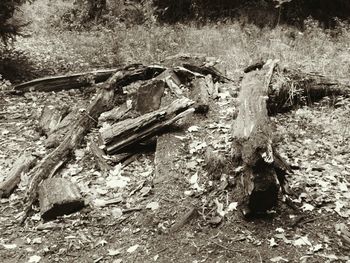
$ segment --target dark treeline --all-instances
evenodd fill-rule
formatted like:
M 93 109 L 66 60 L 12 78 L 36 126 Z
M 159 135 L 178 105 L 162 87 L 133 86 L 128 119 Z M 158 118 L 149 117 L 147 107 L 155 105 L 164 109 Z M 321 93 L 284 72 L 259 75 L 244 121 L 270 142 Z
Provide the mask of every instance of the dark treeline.
M 160 21 L 167 22 L 176 22 L 196 19 L 203 20 L 234 19 L 239 19 L 243 22 L 254 23 L 260 26 L 273 26 L 279 23 L 285 23 L 297 26 L 302 28 L 305 19 L 310 17 L 320 22 L 323 27 L 332 27 L 336 25 L 337 19 L 349 21 L 350 15 L 350 0 L 289 0 L 235 0 L 152 0 L 157 9 L 157 15 Z

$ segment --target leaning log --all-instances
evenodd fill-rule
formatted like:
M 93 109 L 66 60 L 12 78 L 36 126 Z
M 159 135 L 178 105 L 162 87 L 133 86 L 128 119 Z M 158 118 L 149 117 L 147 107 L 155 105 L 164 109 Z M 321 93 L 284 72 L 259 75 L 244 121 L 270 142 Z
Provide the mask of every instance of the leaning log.
M 273 61 L 271 64 L 264 66 L 263 70 L 250 72 L 243 77 L 239 99 L 240 104 L 238 116 L 233 125 L 233 156 L 234 162 L 242 169 L 237 169 L 238 173 L 236 176 L 237 181 L 239 204 L 244 215 L 247 216 L 265 212 L 276 205 L 280 188 L 280 184 L 286 185 L 285 175 L 289 168 L 276 152 L 273 143 L 273 129 L 269 119 L 267 109 L 268 89 L 275 65 Z
M 100 133 L 103 141 L 106 146 L 106 151 L 109 155 L 115 153 L 130 145 L 143 141 L 157 134 L 164 128 L 170 125 L 192 112 L 194 111 L 190 108 L 194 101 L 184 98 L 175 101 L 166 107 L 153 112 L 148 113 L 134 119 L 128 119 L 118 123 L 106 129 Z
M 59 216 L 70 214 L 79 210 L 84 207 L 84 201 L 77 186 L 70 181 L 66 179 L 60 178 L 52 178 L 44 180 L 40 185 L 38 191 L 41 217 L 45 220 L 50 220 L 54 219 Z
M 0 198 L 8 198 L 20 182 L 21 178 L 21 175 L 27 172 L 34 166 L 37 159 L 37 158 L 27 152 L 26 152 L 20 156 L 14 163 L 12 168 L 9 172 L 8 176 L 7 177 L 4 181 L 0 183 Z

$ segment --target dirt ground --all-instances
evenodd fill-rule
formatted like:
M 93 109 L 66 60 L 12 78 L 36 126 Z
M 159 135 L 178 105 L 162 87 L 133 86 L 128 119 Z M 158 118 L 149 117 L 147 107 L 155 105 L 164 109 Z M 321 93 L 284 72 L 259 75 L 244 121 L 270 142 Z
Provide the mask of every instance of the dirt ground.
M 292 201 L 298 209 L 293 209 L 281 199 L 278 206 L 265 217 L 245 221 L 236 206 L 233 188 L 230 183 L 231 177 L 224 171 L 208 171 L 208 147 L 227 157 L 230 153 L 230 129 L 235 110 L 235 91 L 237 87 L 223 86 L 207 115 L 187 120 L 177 132 L 166 135 L 171 139 L 177 140 L 178 144 L 165 150 L 173 159 L 163 156 L 169 162 L 162 183 L 154 183 L 157 176 L 157 154 L 152 151 L 139 155 L 126 167 L 115 165 L 110 175 L 103 175 L 99 171 L 86 143 L 76 150 L 73 159 L 60 171 L 60 175 L 77 183 L 86 201 L 85 209 L 49 222 L 43 222 L 37 209 L 22 227 L 18 225 L 18 216 L 23 208 L 23 199 L 28 179 L 25 174 L 18 189 L 7 199 L 0 199 L 0 261 L 5 263 L 16 262 L 201 262 L 350 262 L 350 247 L 343 229 L 349 227 L 350 205 L 350 164 L 349 101 L 339 100 L 335 105 L 327 99 L 311 107 L 303 107 L 271 118 L 277 127 L 278 149 L 283 157 L 292 165 L 294 173 L 288 177 L 290 185 L 297 195 Z M 26 150 L 43 157 L 48 151 L 43 144 L 44 138 L 37 131 L 38 118 L 45 104 L 75 105 L 79 108 L 85 108 L 93 95 L 76 90 L 55 93 L 28 93 L 22 96 L 0 94 L 0 181 L 4 179 L 13 162 Z M 98 130 L 94 130 L 87 137 L 94 137 Z

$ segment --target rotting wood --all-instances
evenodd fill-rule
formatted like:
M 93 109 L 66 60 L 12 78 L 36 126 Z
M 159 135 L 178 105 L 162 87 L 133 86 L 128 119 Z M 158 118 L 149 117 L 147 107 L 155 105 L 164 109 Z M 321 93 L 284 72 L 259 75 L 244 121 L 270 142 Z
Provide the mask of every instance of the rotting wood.
M 91 152 L 92 153 L 97 165 L 98 165 L 99 169 L 103 174 L 103 175 L 107 176 L 112 167 L 108 164 L 106 158 L 104 158 L 105 154 L 104 152 L 95 141 L 91 139 L 90 141 L 89 148 Z
M 179 231 L 184 225 L 188 223 L 198 215 L 198 212 L 196 208 L 195 207 L 191 207 L 186 213 L 182 215 L 172 227 L 170 231 L 170 232 L 174 233 Z
M 112 122 L 116 122 L 121 121 L 128 118 L 134 117 L 134 113 L 131 113 L 132 106 L 131 104 L 129 105 L 126 103 L 122 104 L 122 105 L 114 107 L 112 110 L 108 111 L 105 112 L 101 114 L 98 120 L 99 121 L 99 125 L 97 126 L 102 126 L 102 122 L 107 122 L 105 121 Z
M 47 148 L 52 148 L 56 147 L 60 144 L 67 133 L 71 128 L 72 122 L 73 124 L 78 117 L 79 119 L 79 114 L 78 109 L 74 109 L 68 113 L 58 124 L 54 129 L 49 132 L 47 137 L 44 143 Z
M 350 97 L 350 83 L 347 81 L 337 79 L 312 72 L 307 72 L 297 69 L 287 68 L 279 65 L 275 67 L 268 90 L 268 96 L 269 98 L 267 102 L 268 112 L 271 116 L 273 114 L 286 112 L 298 106 L 309 105 L 322 99 L 327 96 L 332 97 L 339 96 Z M 261 61 L 247 67 L 243 72 L 248 73 L 252 71 L 261 69 L 265 63 Z
M 95 71 L 82 73 L 78 73 L 69 75 L 48 77 L 37 79 L 14 86 L 12 93 L 23 93 L 33 91 L 39 91 L 44 92 L 65 90 L 90 86 L 97 83 L 103 82 L 118 72 L 118 80 L 115 84 L 115 87 L 125 86 L 126 85 L 137 80 L 145 80 L 153 78 L 165 70 L 166 68 L 157 65 L 145 66 L 141 64 L 132 64 L 121 68 Z
M 67 107 L 56 107 L 52 105 L 45 105 L 45 106 L 42 111 L 42 113 L 39 120 L 39 129 L 42 134 L 49 135 L 52 131 L 56 129 L 56 128 L 60 123 L 63 118 L 69 113 L 69 108 Z
M 137 112 L 144 114 L 159 109 L 161 101 L 161 96 L 162 98 L 165 88 L 165 83 L 163 80 L 159 80 L 156 78 L 147 82 L 140 86 L 137 92 L 136 103 L 135 107 Z
M 105 81 L 116 72 L 120 69 L 109 69 L 107 70 L 99 70 L 95 71 L 72 74 L 59 76 L 46 77 L 30 81 L 14 86 L 14 90 L 18 92 L 42 91 L 43 92 L 54 91 L 58 91 L 71 89 L 78 88 L 91 85 L 93 83 L 99 83 Z
M 171 69 L 167 69 L 167 70 L 160 74 L 157 78 L 158 79 L 165 81 L 168 87 L 173 94 L 178 98 L 182 97 L 183 96 L 183 92 L 181 89 L 183 86 L 183 84 L 175 72 Z
M 267 113 L 267 109 L 268 89 L 276 62 L 274 61 L 265 65 L 262 70 L 250 72 L 244 76 L 240 93 L 239 98 L 240 103 L 238 116 L 233 125 L 233 157 L 236 165 L 241 166 L 240 172 L 236 175 L 237 183 L 237 190 L 239 201 L 239 205 L 244 215 L 249 216 L 265 212 L 273 207 L 277 204 L 278 194 L 281 186 L 285 189 L 289 189 L 285 186 L 287 183 L 285 176 L 290 169 L 281 157 L 277 154 L 273 144 L 273 129 Z
M 130 145 L 147 139 L 157 134 L 164 128 L 172 124 L 187 115 L 194 111 L 190 108 L 194 102 L 186 98 L 183 98 L 175 101 L 166 107 L 153 112 L 148 113 L 134 119 L 128 119 L 118 123 L 100 133 L 103 141 L 106 146 L 106 151 L 109 155 L 115 153 Z
M 38 190 L 39 202 L 40 206 L 41 216 L 44 220 L 50 220 L 54 219 L 59 216 L 70 214 L 79 210 L 84 207 L 84 201 L 81 195 L 77 186 L 70 181 L 66 179 L 60 178 L 51 178 L 43 181 L 40 185 Z
M 212 92 L 208 90 L 207 82 L 206 82 L 205 78 L 196 78 L 196 79 L 192 81 L 191 97 L 195 102 L 194 106 L 196 114 L 197 113 L 205 114 L 207 113 L 209 109 L 210 99 L 210 95 L 208 95 Z
M 5 180 L 2 182 L 0 182 L 0 198 L 8 198 L 20 182 L 21 178 L 21 175 L 29 171 L 35 164 L 37 160 L 37 158 L 27 152 L 25 152 L 15 161 Z
M 285 112 L 297 106 L 308 105 L 318 101 L 327 96 L 332 97 L 339 96 L 350 97 L 350 83 L 321 75 L 316 73 L 309 73 L 299 70 L 277 67 L 272 77 L 272 79 L 268 94 L 269 95 L 268 106 L 269 113 Z
M 116 73 L 112 76 L 100 87 L 94 100 L 89 106 L 86 111 L 82 113 L 72 126 L 58 147 L 43 159 L 31 172 L 31 179 L 25 197 L 25 205 L 23 215 L 19 220 L 20 224 L 23 224 L 29 213 L 32 205 L 36 199 L 38 186 L 44 180 L 50 175 L 50 171 L 56 167 L 57 163 L 64 162 L 68 160 L 72 152 L 80 143 L 83 139 L 85 134 L 93 127 L 97 126 L 97 121 L 101 113 L 110 110 L 113 106 L 114 97 L 115 93 L 122 88 L 122 86 L 138 80 L 146 80 L 155 77 L 165 70 L 165 68 L 157 66 L 152 66 L 146 67 L 142 65 L 131 65 Z

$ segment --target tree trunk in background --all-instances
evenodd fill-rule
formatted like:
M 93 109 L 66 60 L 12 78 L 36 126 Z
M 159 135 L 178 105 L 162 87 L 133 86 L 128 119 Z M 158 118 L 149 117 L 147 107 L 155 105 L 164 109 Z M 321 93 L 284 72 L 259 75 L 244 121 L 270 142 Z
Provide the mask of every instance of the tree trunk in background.
M 106 10 L 106 0 L 88 0 L 88 20 L 92 21 L 93 20 L 98 21 L 101 16 L 103 11 Z

